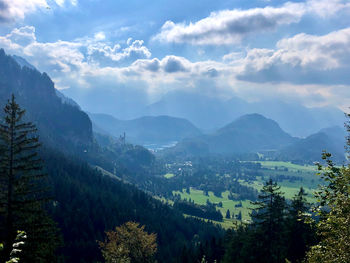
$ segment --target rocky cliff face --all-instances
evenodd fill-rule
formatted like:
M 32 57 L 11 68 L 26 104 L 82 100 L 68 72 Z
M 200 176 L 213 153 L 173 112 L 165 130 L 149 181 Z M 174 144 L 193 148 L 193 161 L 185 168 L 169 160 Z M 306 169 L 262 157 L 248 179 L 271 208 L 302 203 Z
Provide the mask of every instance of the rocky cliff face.
M 26 118 L 36 124 L 39 130 L 42 142 L 51 146 L 63 149 L 81 150 L 83 151 L 91 146 L 93 140 L 92 129 L 92 125 L 88 115 L 75 106 L 65 102 L 58 97 L 52 81 L 46 73 L 42 73 L 35 69 L 18 63 L 14 57 L 5 54 L 4 50 L 0 48 L 0 107 L 2 108 L 13 93 L 21 107 L 26 109 Z

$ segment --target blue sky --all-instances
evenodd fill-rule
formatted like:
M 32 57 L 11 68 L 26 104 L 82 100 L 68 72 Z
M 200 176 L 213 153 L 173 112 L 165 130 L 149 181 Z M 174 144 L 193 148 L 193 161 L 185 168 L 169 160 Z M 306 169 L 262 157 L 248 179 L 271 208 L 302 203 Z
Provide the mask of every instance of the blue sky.
M 298 101 L 307 106 L 333 105 L 346 110 L 350 105 L 350 1 L 336 0 L 276 1 L 216 0 L 180 0 L 176 1 L 154 0 L 150 1 L 128 0 L 0 0 L 0 46 L 8 53 L 24 57 L 41 71 L 48 72 L 58 88 L 69 94 L 87 109 L 93 98 L 85 99 L 94 94 L 120 104 L 130 101 L 130 105 L 142 105 L 155 101 L 168 92 L 179 90 L 219 97 L 225 99 L 236 96 L 252 101 L 264 98 Z

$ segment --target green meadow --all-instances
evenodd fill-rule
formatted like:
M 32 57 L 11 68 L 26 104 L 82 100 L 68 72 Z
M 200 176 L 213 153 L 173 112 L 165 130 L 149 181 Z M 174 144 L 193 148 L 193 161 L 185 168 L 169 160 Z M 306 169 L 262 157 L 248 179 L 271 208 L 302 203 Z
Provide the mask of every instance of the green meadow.
M 316 175 L 317 171 L 315 166 L 311 166 L 309 165 L 305 166 L 289 163 L 291 162 L 269 161 L 259 161 L 264 169 L 258 170 L 264 174 L 258 177 L 256 181 L 250 182 L 243 179 L 239 180 L 240 184 L 252 187 L 259 191 L 261 190 L 266 181 L 270 178 L 274 179 L 281 175 L 288 176 L 297 177 L 299 180 L 279 180 L 277 185 L 281 186 L 281 190 L 287 199 L 292 199 L 299 191 L 302 186 L 308 195 L 307 199 L 310 202 L 316 202 L 313 193 L 321 182 L 319 177 Z M 250 220 L 250 216 L 251 208 L 254 207 L 249 200 L 234 201 L 229 199 L 228 198 L 229 191 L 222 192 L 222 197 L 215 196 L 212 191 L 206 196 L 203 191 L 191 187 L 189 195 L 183 188 L 183 191 L 174 191 L 173 194 L 180 194 L 181 199 L 191 200 L 200 205 L 205 205 L 208 199 L 212 203 L 217 203 L 222 202 L 222 207 L 217 207 L 221 212 L 224 217 L 223 222 L 215 222 L 226 228 L 233 227 L 237 220 L 235 219 L 226 219 L 225 217 L 227 209 L 236 216 L 240 211 L 242 214 L 242 219 L 244 223 Z M 234 207 L 241 202 L 243 207 Z M 170 174 L 165 176 L 170 179 L 173 175 Z

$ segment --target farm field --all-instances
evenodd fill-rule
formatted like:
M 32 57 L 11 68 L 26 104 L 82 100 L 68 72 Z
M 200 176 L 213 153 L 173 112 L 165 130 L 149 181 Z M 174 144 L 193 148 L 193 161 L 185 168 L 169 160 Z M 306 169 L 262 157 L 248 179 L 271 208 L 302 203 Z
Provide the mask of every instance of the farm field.
M 287 199 L 292 199 L 299 191 L 300 187 L 303 187 L 305 191 L 308 195 L 307 198 L 309 202 L 315 202 L 315 198 L 313 197 L 313 193 L 321 182 L 319 177 L 316 174 L 316 166 L 305 166 L 293 164 L 289 162 L 261 161 L 262 169 L 258 171 L 262 172 L 263 176 L 257 176 L 255 181 L 247 181 L 243 179 L 238 180 L 240 184 L 252 187 L 257 190 L 260 191 L 267 180 L 270 178 L 277 182 L 281 189 Z M 217 204 L 222 201 L 222 207 L 216 207 L 222 214 L 224 218 L 223 222 L 216 222 L 226 229 L 233 226 L 237 220 L 235 219 L 225 219 L 227 208 L 231 214 L 237 215 L 240 211 L 242 214 L 242 219 L 244 223 L 250 220 L 250 216 L 251 208 L 254 207 L 249 200 L 240 200 L 236 201 L 228 199 L 229 191 L 222 192 L 222 197 L 215 196 L 214 193 L 209 191 L 207 196 L 203 191 L 194 188 L 190 188 L 190 193 L 187 193 L 185 188 L 183 191 L 174 191 L 173 194 L 179 194 L 182 200 L 191 200 L 200 205 L 205 205 L 208 199 L 212 203 Z M 242 203 L 242 207 L 235 207 L 240 203 Z M 291 179 L 280 179 L 282 178 L 293 178 Z
M 216 203 L 222 202 L 222 207 L 217 207 L 225 218 L 227 209 L 229 209 L 232 217 L 232 212 L 236 216 L 240 211 L 242 214 L 242 221 L 246 221 L 250 220 L 250 215 L 249 217 L 250 210 L 253 206 L 249 200 L 245 200 L 239 201 L 229 200 L 228 197 L 229 191 L 222 192 L 222 197 L 215 196 L 213 192 L 209 192 L 207 197 L 202 190 L 198 190 L 193 188 L 190 189 L 190 194 L 186 193 L 184 188 L 182 192 L 178 191 L 174 191 L 173 194 L 180 194 L 182 200 L 193 200 L 197 204 L 201 205 L 205 205 L 208 199 L 212 203 Z M 234 219 L 226 220 L 224 222 L 226 225 L 231 221 L 233 225 Z M 242 203 L 242 207 L 234 207 L 240 203 Z
M 172 173 L 168 173 L 163 176 L 167 179 L 169 179 L 175 176 L 176 175 Z
M 268 168 L 273 169 L 276 167 L 279 169 L 284 168 L 288 168 L 288 170 L 297 171 L 316 171 L 317 169 L 315 165 L 302 165 L 294 164 L 290 162 L 280 161 L 256 161 L 256 163 L 261 163 L 262 167 L 264 168 Z

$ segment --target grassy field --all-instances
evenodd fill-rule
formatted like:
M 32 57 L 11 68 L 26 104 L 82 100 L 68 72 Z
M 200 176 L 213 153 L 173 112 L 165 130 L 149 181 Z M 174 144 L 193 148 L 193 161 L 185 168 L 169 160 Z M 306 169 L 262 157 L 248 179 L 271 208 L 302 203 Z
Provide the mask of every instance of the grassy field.
M 301 165 L 293 164 L 289 162 L 275 161 L 259 161 L 264 169 L 262 171 L 264 175 L 263 177 L 258 177 L 257 181 L 251 182 L 246 182 L 242 180 L 239 182 L 242 184 L 253 187 L 258 190 L 261 190 L 265 182 L 270 178 L 276 180 L 280 175 L 296 177 L 300 180 L 278 180 L 278 185 L 281 186 L 281 191 L 284 192 L 284 196 L 288 199 L 292 199 L 294 195 L 298 193 L 302 186 L 308 195 L 308 202 L 314 202 L 315 200 L 313 196 L 314 191 L 318 188 L 319 185 L 323 183 L 320 179 L 320 177 L 316 175 L 317 171 L 316 166 L 308 165 Z
M 212 203 L 217 203 L 222 202 L 223 207 L 217 207 L 225 218 L 227 208 L 230 212 L 230 214 L 238 215 L 239 211 L 242 213 L 242 217 L 243 221 L 248 221 L 250 218 L 249 214 L 251 210 L 249 208 L 253 207 L 250 202 L 251 201 L 246 200 L 242 200 L 242 207 L 235 207 L 235 205 L 239 205 L 240 201 L 229 200 L 228 197 L 229 191 L 222 192 L 222 197 L 218 197 L 213 194 L 213 192 L 208 193 L 209 196 L 206 196 L 202 190 L 198 190 L 193 188 L 190 189 L 190 194 L 186 193 L 184 188 L 182 192 L 178 191 L 172 192 L 175 194 L 180 194 L 181 199 L 192 200 L 197 204 L 201 205 L 205 205 L 208 199 Z M 236 220 L 232 219 L 228 220 L 225 219 L 223 223 L 219 221 L 225 226 L 233 224 Z
M 168 173 L 163 176 L 168 179 L 169 179 L 176 176 L 174 175 L 176 174 L 170 173 Z
M 276 166 L 279 169 L 288 168 L 286 169 L 291 170 L 295 172 L 302 171 L 306 171 L 315 172 L 316 170 L 316 166 L 314 165 L 300 165 L 294 164 L 290 162 L 276 161 L 258 161 L 256 162 L 261 163 L 262 167 L 271 169 L 275 169 Z
M 220 226 L 225 229 L 234 228 L 238 225 L 242 223 L 241 222 L 237 220 L 233 219 L 228 219 L 224 218 L 222 222 L 213 220 L 206 219 L 200 218 L 198 219 L 201 219 L 207 222 L 211 222 Z M 198 218 L 198 217 L 190 215 L 184 214 L 185 218 L 186 217 Z
M 316 174 L 317 171 L 315 166 L 305 165 L 307 166 L 293 164 L 289 162 L 265 161 L 259 161 L 264 169 L 258 171 L 263 172 L 263 176 L 259 176 L 254 182 L 249 182 L 242 179 L 238 181 L 244 185 L 250 186 L 260 191 L 268 178 L 277 178 L 282 175 L 300 178 L 297 180 L 279 180 L 277 185 L 281 186 L 281 190 L 287 199 L 292 199 L 299 191 L 302 186 L 308 195 L 307 199 L 310 202 L 315 202 L 313 194 L 321 182 L 319 177 Z M 217 207 L 225 218 L 227 209 L 229 209 L 231 214 L 237 215 L 241 211 L 243 222 L 248 222 L 250 219 L 250 213 L 253 206 L 249 200 L 241 200 L 242 204 L 242 207 L 234 207 L 241 202 L 239 201 L 228 200 L 228 191 L 222 193 L 222 197 L 217 197 L 211 192 L 209 192 L 207 197 L 202 191 L 191 187 L 189 195 L 185 190 L 173 192 L 175 194 L 180 194 L 181 199 L 193 200 L 196 204 L 205 205 L 208 199 L 212 203 L 217 203 L 222 202 L 222 207 Z M 237 222 L 237 220 L 224 218 L 224 222 L 213 222 L 219 224 L 225 228 L 233 227 Z

